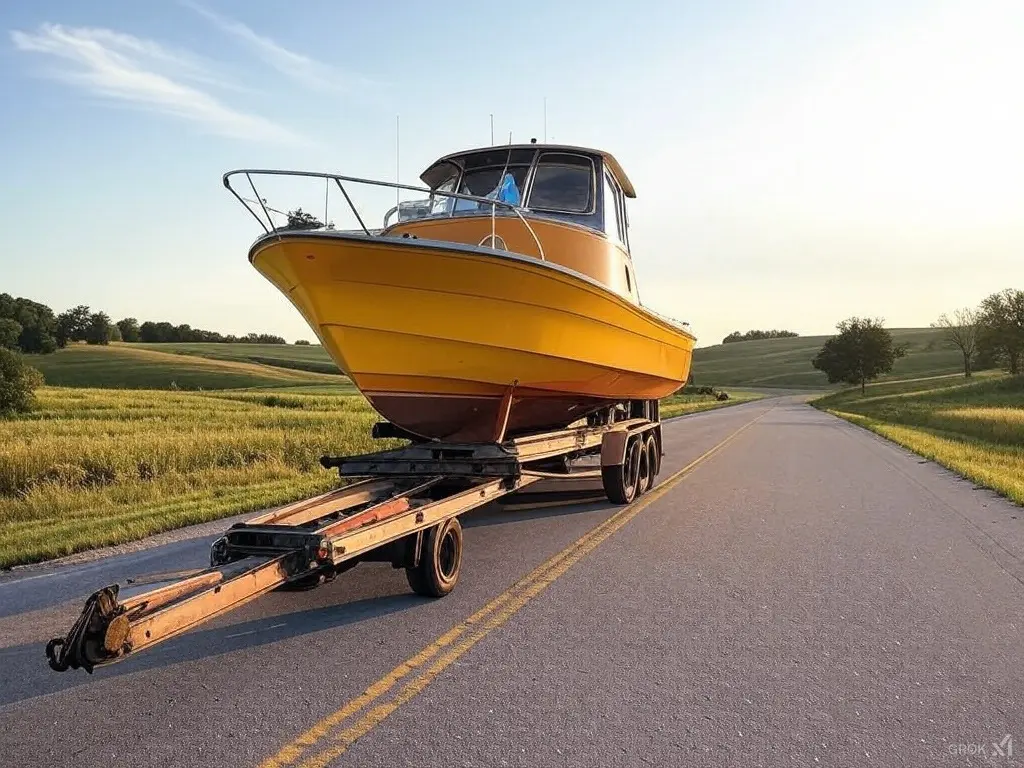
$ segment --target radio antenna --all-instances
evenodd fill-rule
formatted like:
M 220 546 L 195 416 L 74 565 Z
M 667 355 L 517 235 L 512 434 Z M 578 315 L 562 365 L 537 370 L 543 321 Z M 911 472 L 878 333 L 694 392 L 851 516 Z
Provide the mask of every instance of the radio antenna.
M 396 184 L 400 184 L 400 116 L 396 114 Z M 396 206 L 400 206 L 400 189 L 396 186 Z M 398 210 L 398 220 L 401 220 L 400 210 Z
M 490 115 L 490 145 L 493 146 L 494 144 L 494 127 L 493 112 Z

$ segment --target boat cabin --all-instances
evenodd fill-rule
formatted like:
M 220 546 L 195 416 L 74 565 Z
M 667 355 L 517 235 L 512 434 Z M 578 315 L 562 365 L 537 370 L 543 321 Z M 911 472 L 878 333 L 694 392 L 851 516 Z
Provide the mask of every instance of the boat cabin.
M 636 198 L 635 191 L 618 162 L 609 153 L 574 146 L 531 143 L 469 150 L 451 154 L 436 161 L 421 174 L 421 180 L 435 193 L 455 192 L 483 197 L 490 196 L 523 208 L 533 217 L 549 218 L 600 232 L 629 252 L 626 198 Z M 490 215 L 491 205 L 439 195 L 431 195 L 428 210 L 416 211 L 415 218 L 479 213 Z M 502 208 L 496 208 L 496 215 L 503 215 Z

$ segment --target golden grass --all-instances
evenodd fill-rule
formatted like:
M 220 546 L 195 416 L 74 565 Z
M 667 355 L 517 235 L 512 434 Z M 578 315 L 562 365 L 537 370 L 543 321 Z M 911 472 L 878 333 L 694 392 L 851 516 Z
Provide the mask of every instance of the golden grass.
M 866 428 L 931 460 L 982 486 L 994 490 L 1015 502 L 1024 505 L 1024 446 L 1000 445 L 951 435 L 947 436 L 930 432 L 924 429 L 892 424 L 858 414 L 829 410 L 834 414 Z
M 863 397 L 853 390 L 827 396 L 815 401 L 815 405 L 883 436 L 955 472 L 979 485 L 992 489 L 1019 504 L 1024 504 L 1024 379 L 990 374 L 971 383 L 961 378 L 950 380 L 946 387 L 934 387 L 934 381 L 923 382 L 916 391 L 905 382 L 898 390 L 878 390 Z
M 191 393 L 151 391 L 42 388 L 39 392 L 40 411 L 24 418 L 2 422 L 4 438 L 0 451 L 0 567 L 72 553 L 93 546 L 123 542 L 184 525 L 284 503 L 338 484 L 337 475 L 319 467 L 319 456 L 370 451 L 396 443 L 370 439 L 370 428 L 378 418 L 361 396 L 285 395 L 248 393 Z

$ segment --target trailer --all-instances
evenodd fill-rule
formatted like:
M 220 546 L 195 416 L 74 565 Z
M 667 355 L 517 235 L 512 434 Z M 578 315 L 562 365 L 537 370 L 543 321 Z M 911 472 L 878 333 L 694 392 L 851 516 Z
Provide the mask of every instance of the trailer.
M 663 446 L 658 400 L 627 402 L 594 415 L 573 428 L 504 439 L 504 425 L 497 425 L 493 442 L 463 444 L 421 440 L 384 421 L 373 428 L 375 438 L 404 437 L 411 441 L 405 447 L 354 456 L 321 458 L 322 467 L 335 470 L 346 484 L 335 490 L 264 513 L 234 525 L 211 544 L 209 567 L 166 580 L 158 586 L 135 584 L 122 595 L 118 583 L 101 588 L 87 598 L 83 610 L 66 635 L 49 640 L 45 650 L 50 667 L 56 671 L 81 668 L 91 674 L 96 667 L 114 663 L 181 634 L 276 589 L 303 590 L 315 588 L 362 562 L 390 562 L 394 568 L 404 568 L 412 592 L 439 599 L 453 591 L 461 571 L 463 536 L 459 516 L 491 502 L 519 494 L 538 484 L 595 482 L 612 504 L 627 504 L 653 486 L 661 465 Z

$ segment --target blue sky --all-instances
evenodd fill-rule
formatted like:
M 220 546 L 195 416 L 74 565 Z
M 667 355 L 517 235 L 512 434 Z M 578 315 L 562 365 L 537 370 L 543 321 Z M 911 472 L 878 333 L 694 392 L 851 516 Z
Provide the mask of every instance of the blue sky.
M 411 3 L 307 2 L 288 12 L 285 4 L 234 0 L 178 0 L 166 3 L 41 1 L 0 7 L 3 189 L 0 222 L 9 240 L 0 255 L 0 290 L 41 300 L 59 311 L 82 302 L 118 318 L 163 319 L 227 332 L 272 331 L 292 339 L 312 336 L 291 306 L 247 264 L 246 253 L 257 226 L 220 185 L 220 174 L 234 167 L 284 167 L 394 179 L 396 114 L 401 120 L 400 180 L 415 184 L 422 169 L 442 153 L 489 143 L 492 112 L 496 141 L 543 139 L 545 96 L 548 140 L 606 148 L 620 159 L 639 192 L 629 212 L 641 300 L 658 311 L 690 322 L 702 346 L 749 327 L 784 327 L 806 334 L 830 332 L 838 320 L 853 314 L 883 316 L 890 326 L 926 325 L 938 315 L 1005 287 L 1024 288 L 1024 55 L 1024 4 L 1013 0 L 638 2 Z

